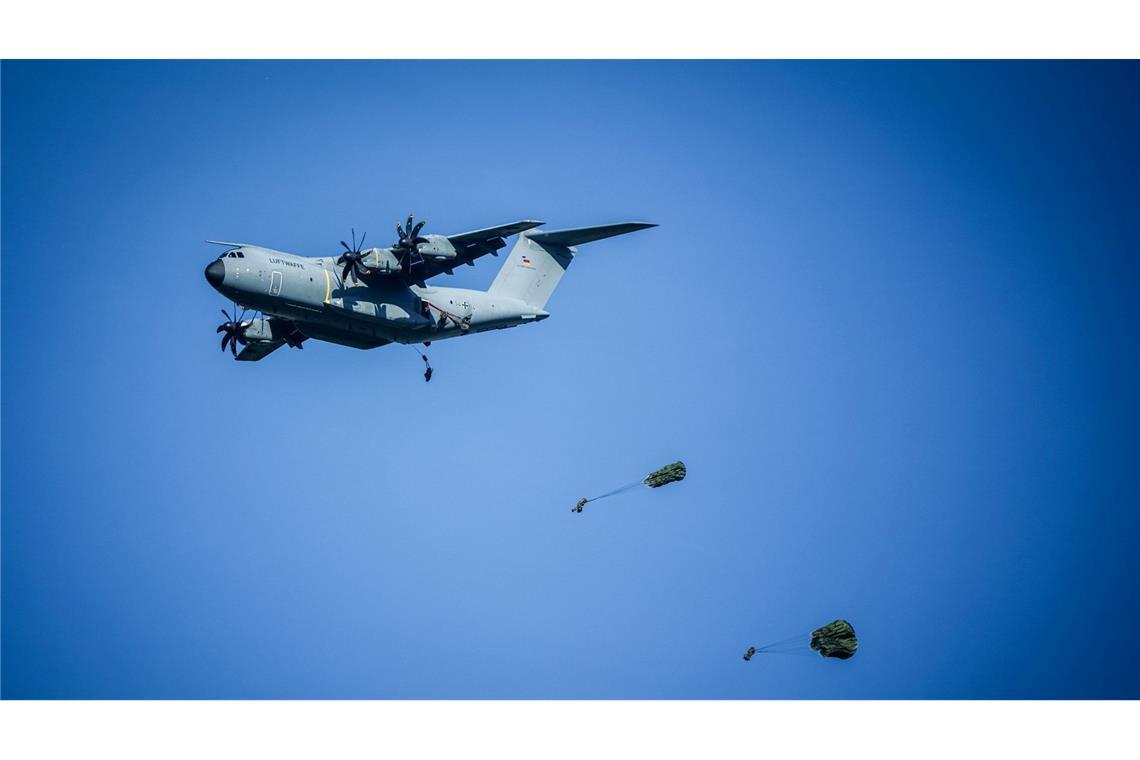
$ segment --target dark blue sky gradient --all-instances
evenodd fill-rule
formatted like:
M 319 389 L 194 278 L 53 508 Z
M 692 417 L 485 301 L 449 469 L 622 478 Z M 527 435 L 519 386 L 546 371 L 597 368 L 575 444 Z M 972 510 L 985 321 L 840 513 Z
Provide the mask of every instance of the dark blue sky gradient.
M 2 695 L 11 698 L 872 698 L 1137 697 L 1138 569 L 1140 272 L 1140 68 L 1134 63 L 515 63 L 4 63 L 2 70 L 3 336 Z M 363 352 L 314 342 L 248 366 L 218 352 L 221 299 L 202 278 L 215 238 L 255 242 L 308 255 L 333 253 L 351 225 L 383 244 L 409 210 L 443 234 L 529 217 L 560 227 L 646 219 L 660 228 L 584 247 L 537 325 L 433 345 L 431 385 L 408 347 Z M 863 644 L 853 660 L 741 656 L 745 647 L 803 632 L 841 615 L 854 623 Z M 575 499 L 620 485 L 678 457 L 691 468 L 683 484 L 604 501 L 572 516 Z M 486 288 L 502 259 L 486 259 L 443 283 Z

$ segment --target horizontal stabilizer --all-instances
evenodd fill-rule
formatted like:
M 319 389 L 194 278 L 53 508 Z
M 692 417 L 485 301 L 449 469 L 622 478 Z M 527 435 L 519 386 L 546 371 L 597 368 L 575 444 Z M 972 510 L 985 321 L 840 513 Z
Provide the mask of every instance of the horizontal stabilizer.
M 635 222 L 623 223 L 599 226 L 547 231 L 528 234 L 530 240 L 543 244 L 549 244 L 570 247 L 657 226 L 656 224 Z

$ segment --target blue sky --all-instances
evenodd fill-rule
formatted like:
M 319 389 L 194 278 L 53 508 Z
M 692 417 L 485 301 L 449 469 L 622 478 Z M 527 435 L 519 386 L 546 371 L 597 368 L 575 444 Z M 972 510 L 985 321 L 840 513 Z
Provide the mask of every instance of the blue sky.
M 2 69 L 2 498 L 2 696 L 24 698 L 1104 698 L 1140 696 L 1140 671 L 1126 653 L 1138 620 L 1138 310 L 1140 71 L 1135 63 L 677 62 L 5 62 Z M 423 383 L 419 358 L 405 346 L 363 352 L 315 342 L 246 366 L 218 352 L 221 299 L 202 278 L 214 237 L 327 256 L 353 225 L 380 244 L 410 210 L 444 234 L 530 217 L 561 227 L 647 219 L 661 227 L 583 247 L 540 324 L 433 345 L 434 381 Z M 740 656 L 747 646 L 806 632 L 839 616 L 853 622 L 862 644 L 853 660 Z M 606 500 L 572 516 L 576 499 L 618 486 L 679 457 L 691 472 L 682 484 Z M 502 259 L 485 259 L 444 284 L 486 288 Z

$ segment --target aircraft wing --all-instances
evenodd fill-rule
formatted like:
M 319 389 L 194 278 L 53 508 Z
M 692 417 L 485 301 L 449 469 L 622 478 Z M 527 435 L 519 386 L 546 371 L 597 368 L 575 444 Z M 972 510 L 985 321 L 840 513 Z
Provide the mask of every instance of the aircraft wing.
M 266 339 L 251 339 L 237 355 L 235 360 L 242 361 L 258 361 L 264 358 L 281 346 L 287 344 L 300 348 L 307 337 L 298 330 L 295 323 L 286 319 L 272 317 L 264 321 L 269 327 L 268 335 L 262 334 Z M 251 337 L 248 332 L 246 337 Z
M 498 238 L 505 238 L 542 225 L 546 222 L 533 220 L 523 220 L 507 224 L 448 236 L 449 241 L 458 249 L 462 246 L 469 245 Z
M 546 231 L 533 234 L 528 237 L 533 241 L 567 247 L 575 246 L 607 238 L 657 226 L 656 224 L 640 222 L 628 222 L 622 223 L 591 227 Z
M 497 251 L 506 245 L 504 238 L 541 226 L 545 222 L 534 220 L 522 220 L 511 223 L 447 236 L 448 242 L 456 249 L 457 257 L 440 261 L 430 260 L 415 264 L 405 277 L 405 281 L 422 284 L 426 280 L 441 273 L 452 274 L 455 267 L 465 264 L 473 266 L 476 259 L 489 253 L 497 256 Z
M 258 361 L 267 356 L 281 346 L 285 344 L 284 340 L 270 342 L 266 341 L 249 342 L 238 354 L 236 358 L 237 361 Z

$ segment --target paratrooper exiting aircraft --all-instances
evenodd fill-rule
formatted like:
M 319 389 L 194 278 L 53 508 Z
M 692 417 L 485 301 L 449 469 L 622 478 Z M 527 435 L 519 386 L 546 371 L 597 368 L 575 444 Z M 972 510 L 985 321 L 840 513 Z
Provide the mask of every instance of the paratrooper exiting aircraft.
M 235 313 L 216 329 L 222 335 L 222 351 L 228 348 L 238 361 L 258 361 L 285 344 L 299 348 L 309 338 L 367 350 L 391 343 L 417 344 L 537 322 L 550 316 L 544 307 L 580 245 L 657 225 L 633 222 L 553 231 L 531 231 L 545 223 L 527 220 L 455 235 L 420 234 L 425 224 L 409 215 L 405 226 L 397 225 L 398 241 L 390 247 L 362 249 L 364 240 L 341 243 L 345 251 L 338 256 L 306 257 L 248 244 L 207 241 L 227 248 L 204 272 L 209 284 L 235 304 Z M 477 258 L 505 247 L 505 238 L 518 234 L 518 239 L 488 291 L 432 286 L 426 281 L 463 264 L 473 266 Z M 244 320 L 244 309 L 262 312 L 260 318 Z

